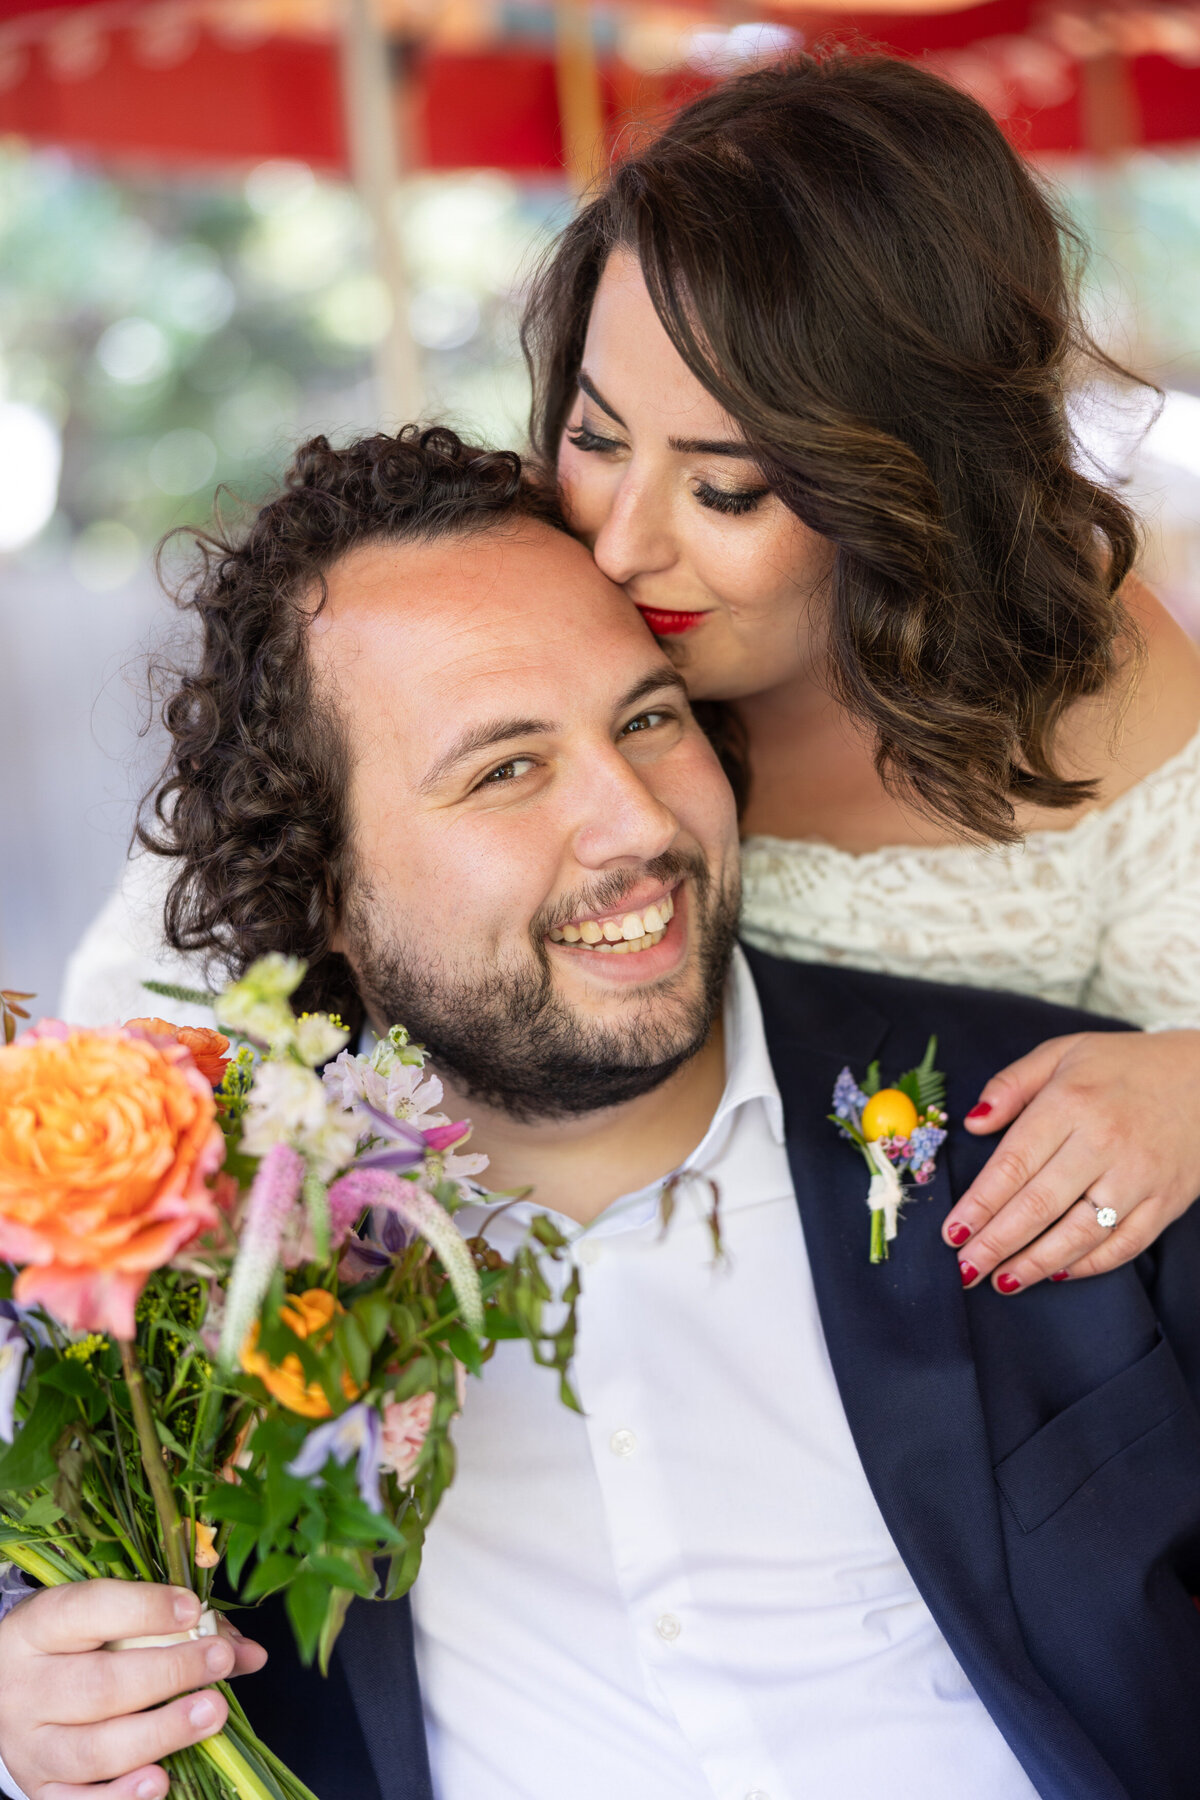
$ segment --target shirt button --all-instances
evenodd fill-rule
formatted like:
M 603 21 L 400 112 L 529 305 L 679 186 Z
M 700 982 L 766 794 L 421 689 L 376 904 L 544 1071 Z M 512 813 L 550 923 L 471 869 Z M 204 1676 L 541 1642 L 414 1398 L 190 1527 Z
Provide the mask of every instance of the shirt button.
M 680 1635 L 682 1628 L 680 1620 L 673 1614 L 667 1613 L 659 1617 L 655 1623 L 655 1629 L 660 1638 L 667 1642 L 674 1642 Z
M 636 1448 L 637 1441 L 635 1435 L 631 1430 L 623 1428 L 614 1431 L 610 1439 L 610 1449 L 615 1455 L 625 1458 L 632 1456 Z

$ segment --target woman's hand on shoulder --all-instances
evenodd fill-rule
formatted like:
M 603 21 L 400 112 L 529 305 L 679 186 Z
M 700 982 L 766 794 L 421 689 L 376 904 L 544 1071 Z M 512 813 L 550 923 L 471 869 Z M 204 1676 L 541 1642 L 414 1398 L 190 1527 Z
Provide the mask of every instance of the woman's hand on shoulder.
M 997 1291 L 1011 1294 L 1047 1278 L 1058 1281 L 1103 1273 L 1138 1255 L 1200 1196 L 1200 1141 L 1195 1100 L 1200 1090 L 1200 1029 L 1157 1032 L 1082 1033 L 1050 1040 L 992 1077 L 965 1123 L 978 1136 L 1008 1128 L 989 1161 L 946 1218 L 942 1237 L 956 1250 L 966 1287 L 990 1278 Z

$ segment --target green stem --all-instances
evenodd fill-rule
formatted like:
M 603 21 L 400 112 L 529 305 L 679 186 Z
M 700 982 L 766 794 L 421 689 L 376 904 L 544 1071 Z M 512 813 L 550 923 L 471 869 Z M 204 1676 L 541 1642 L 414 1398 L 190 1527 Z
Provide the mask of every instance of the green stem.
M 142 1464 L 158 1516 L 169 1580 L 177 1586 L 188 1589 L 192 1587 L 189 1564 L 181 1521 L 163 1459 L 162 1448 L 157 1435 L 142 1372 L 132 1344 L 122 1339 L 119 1344 L 122 1366 L 130 1394 L 131 1408 L 140 1448 Z
M 32 1546 L 10 1544 L 3 1545 L 3 1558 L 14 1563 L 26 1573 L 47 1587 L 62 1585 L 75 1578 L 64 1572 Z

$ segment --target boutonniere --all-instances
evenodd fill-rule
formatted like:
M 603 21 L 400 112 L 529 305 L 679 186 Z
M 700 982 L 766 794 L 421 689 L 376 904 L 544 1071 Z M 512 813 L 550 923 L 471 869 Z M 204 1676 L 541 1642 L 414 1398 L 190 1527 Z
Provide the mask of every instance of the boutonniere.
M 830 1119 L 841 1135 L 858 1146 L 871 1172 L 867 1201 L 871 1213 L 870 1262 L 877 1263 L 889 1258 L 888 1244 L 897 1234 L 899 1210 L 909 1193 L 905 1178 L 922 1187 L 933 1179 L 937 1151 L 946 1139 L 945 1078 L 934 1066 L 938 1039 L 931 1037 L 920 1065 L 900 1075 L 892 1086 L 882 1087 L 879 1062 L 872 1062 L 861 1087 L 845 1067 L 835 1083 Z

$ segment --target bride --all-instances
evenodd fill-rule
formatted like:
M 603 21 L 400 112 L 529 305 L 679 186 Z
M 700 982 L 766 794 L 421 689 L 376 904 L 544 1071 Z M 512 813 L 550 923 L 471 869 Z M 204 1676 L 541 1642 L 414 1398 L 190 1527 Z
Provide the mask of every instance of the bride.
M 969 1287 L 989 1277 L 1000 1292 L 1100 1272 L 1140 1252 L 1200 1193 L 1200 1147 L 1191 1123 L 1200 1056 L 1200 653 L 1133 575 L 1137 527 L 1121 500 L 1078 470 L 1064 401 L 1090 350 L 1081 326 L 1069 268 L 1074 244 L 1044 193 L 982 108 L 926 72 L 884 57 L 797 58 L 730 82 L 689 106 L 568 225 L 539 279 L 528 312 L 536 450 L 557 468 L 575 526 L 677 662 L 696 701 L 724 703 L 722 728 L 748 767 L 745 935 L 778 954 L 1040 994 L 1160 1029 L 1054 1040 L 989 1082 L 967 1124 L 1007 1135 L 943 1228 Z M 166 872 L 142 856 L 79 949 L 69 972 L 63 1011 L 85 1022 L 144 1010 L 143 977 L 196 982 L 195 968 L 159 949 Z

